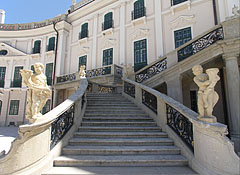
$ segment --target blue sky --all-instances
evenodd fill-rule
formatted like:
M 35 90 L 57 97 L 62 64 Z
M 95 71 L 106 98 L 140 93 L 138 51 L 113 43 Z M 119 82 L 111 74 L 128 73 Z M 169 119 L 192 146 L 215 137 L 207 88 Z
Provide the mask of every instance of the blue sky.
M 5 20 L 5 24 L 25 23 L 32 22 L 37 22 L 57 16 L 58 14 L 62 14 L 66 12 L 69 7 L 71 6 L 72 2 L 71 0 L 0 0 L 0 9 L 1 9 L 5 10 L 6 14 Z M 82 0 L 77 0 L 78 3 Z

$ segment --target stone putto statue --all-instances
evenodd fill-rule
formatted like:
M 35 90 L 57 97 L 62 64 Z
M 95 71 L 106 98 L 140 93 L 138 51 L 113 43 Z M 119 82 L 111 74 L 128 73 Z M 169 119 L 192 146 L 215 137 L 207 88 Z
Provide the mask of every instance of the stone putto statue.
M 217 102 L 219 98 L 219 97 L 214 88 L 216 84 L 220 79 L 221 78 L 217 75 L 220 69 L 216 68 L 207 69 L 205 74 L 204 72 L 203 74 L 203 69 L 201 65 L 195 65 L 192 69 L 193 73 L 195 76 L 193 80 L 197 84 L 199 88 L 198 93 L 198 110 L 200 115 L 198 119 L 204 121 L 212 123 L 216 122 L 216 117 L 212 116 L 213 109 Z
M 85 78 L 86 76 L 86 71 L 85 70 L 86 66 L 85 65 L 81 65 L 80 67 L 79 74 L 80 78 Z
M 23 83 L 29 88 L 27 95 L 26 117 L 26 119 L 28 119 L 30 123 L 34 123 L 40 120 L 42 115 L 40 112 L 46 103 L 51 93 L 50 89 L 47 85 L 46 77 L 43 72 L 45 66 L 41 63 L 35 63 L 34 66 L 35 73 L 34 74 L 32 70 L 21 70 L 20 72 L 23 79 Z

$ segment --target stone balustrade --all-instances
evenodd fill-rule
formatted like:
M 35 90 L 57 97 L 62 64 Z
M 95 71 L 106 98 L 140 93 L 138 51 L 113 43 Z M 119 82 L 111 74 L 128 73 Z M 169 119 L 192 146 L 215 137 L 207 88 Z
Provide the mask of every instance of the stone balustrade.
M 13 141 L 11 148 L 8 154 L 1 154 L 0 159 L 0 175 L 12 174 L 25 175 L 40 175 L 42 172 L 51 167 L 52 162 L 55 157 L 59 156 L 61 152 L 61 148 L 66 145 L 73 134 L 78 128 L 80 124 L 85 111 L 86 105 L 86 99 L 85 95 L 84 95 L 88 85 L 86 78 L 82 78 L 80 81 L 79 88 L 75 92 L 75 93 L 62 103 L 47 113 L 43 116 L 44 120 L 33 124 L 28 124 L 20 126 L 18 131 L 19 135 L 18 138 Z
M 173 139 L 176 145 L 180 147 L 183 154 L 188 158 L 190 167 L 200 174 L 212 175 L 213 174 L 226 175 L 224 174 L 235 175 L 239 173 L 240 164 L 240 160 L 237 154 L 235 153 L 233 144 L 226 135 L 228 134 L 227 126 L 220 123 L 208 123 L 197 120 L 198 114 L 183 105 L 182 104 L 163 94 L 142 84 L 137 83 L 134 81 L 124 78 L 123 95 L 141 108 L 153 118 L 164 131 L 168 133 L 169 137 Z
M 51 19 L 43 20 L 45 21 L 36 22 L 21 24 L 0 24 L 0 30 L 7 31 L 11 31 L 24 30 L 28 30 L 35 29 L 47 26 L 52 24 L 58 22 L 65 20 L 66 20 L 66 14 L 62 14 L 62 15 L 55 17 Z

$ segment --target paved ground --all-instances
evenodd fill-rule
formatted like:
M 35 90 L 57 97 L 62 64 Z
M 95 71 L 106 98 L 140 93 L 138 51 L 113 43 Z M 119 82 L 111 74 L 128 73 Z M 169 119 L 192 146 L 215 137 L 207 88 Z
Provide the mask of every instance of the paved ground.
M 17 137 L 18 133 L 17 134 L 18 128 L 19 127 L 0 127 L 0 155 L 2 151 L 5 150 L 6 152 L 6 154 L 9 150 L 11 146 L 11 142 Z

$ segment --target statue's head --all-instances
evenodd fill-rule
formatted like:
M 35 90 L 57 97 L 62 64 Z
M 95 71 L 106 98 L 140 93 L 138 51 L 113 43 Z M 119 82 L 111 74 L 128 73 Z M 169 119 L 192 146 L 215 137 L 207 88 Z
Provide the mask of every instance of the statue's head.
M 194 66 L 193 66 L 192 70 L 194 75 L 198 75 L 202 73 L 203 73 L 203 69 L 201 65 L 196 65 Z
M 41 63 L 35 63 L 34 65 L 34 69 L 37 74 L 38 72 L 38 74 L 43 72 L 44 68 L 44 65 Z

